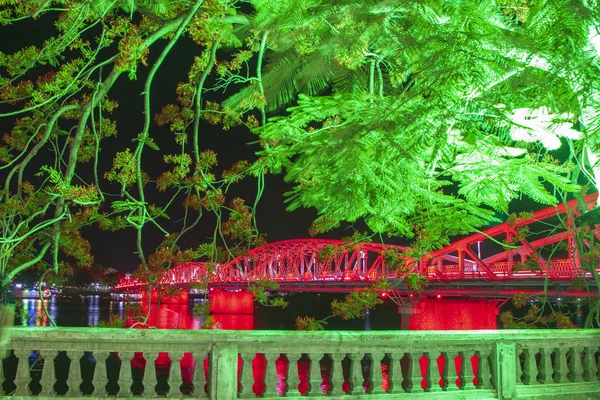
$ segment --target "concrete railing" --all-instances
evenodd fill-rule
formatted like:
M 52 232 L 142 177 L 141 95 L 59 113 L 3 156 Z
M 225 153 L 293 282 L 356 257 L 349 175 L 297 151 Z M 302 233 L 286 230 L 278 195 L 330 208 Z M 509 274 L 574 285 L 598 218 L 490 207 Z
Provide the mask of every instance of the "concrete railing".
M 303 395 L 309 397 L 393 399 L 487 399 L 495 398 L 564 399 L 583 399 L 600 398 L 598 367 L 600 351 L 600 330 L 418 331 L 381 331 L 373 332 L 223 331 L 134 330 L 90 328 L 24 328 L 10 328 L 10 347 L 13 351 L 0 365 L 3 393 L 18 398 L 36 397 L 40 399 L 60 396 L 75 397 L 150 397 L 231 399 L 260 397 L 272 399 L 280 397 L 297 398 Z

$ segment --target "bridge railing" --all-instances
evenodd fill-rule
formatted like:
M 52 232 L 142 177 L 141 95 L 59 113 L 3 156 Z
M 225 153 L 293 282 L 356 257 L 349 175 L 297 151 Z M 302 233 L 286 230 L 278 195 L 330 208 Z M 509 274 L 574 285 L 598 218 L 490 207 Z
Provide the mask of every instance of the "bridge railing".
M 547 272 L 541 270 L 521 269 L 522 264 L 515 262 L 500 262 L 490 263 L 485 269 L 474 263 L 466 263 L 461 272 L 459 265 L 455 263 L 443 263 L 427 266 L 426 272 L 429 279 L 434 280 L 490 279 L 505 280 L 542 279 L 548 278 L 555 280 L 566 280 L 584 276 L 590 278 L 592 273 L 586 272 L 571 259 L 558 259 L 549 263 Z M 208 280 L 211 284 L 230 283 L 251 283 L 267 278 L 273 281 L 281 283 L 310 282 L 374 282 L 383 277 L 391 280 L 400 278 L 401 274 L 394 270 L 386 271 L 376 274 L 372 271 L 368 273 L 351 269 L 337 271 L 325 270 L 317 272 L 311 271 L 306 272 L 302 275 L 290 272 L 277 275 L 261 276 L 257 275 L 249 276 L 224 276 L 217 275 Z M 131 277 L 120 281 L 114 288 L 120 290 L 142 288 L 146 286 L 146 282 Z M 188 276 L 190 271 L 185 270 L 185 276 L 168 277 L 163 284 L 188 284 L 202 281 L 202 277 L 199 273 L 196 278 L 191 280 Z M 187 268 L 193 270 L 193 265 Z
M 11 328 L 10 348 L 14 351 L 0 365 L 4 394 L 22 398 L 35 396 L 39 399 L 61 396 L 74 397 L 148 397 L 233 399 L 242 398 L 317 397 L 327 394 L 333 398 L 361 397 L 379 399 L 408 398 L 412 399 L 561 398 L 599 398 L 598 358 L 600 354 L 600 330 L 437 331 L 321 332 L 278 331 L 179 331 L 106 329 L 96 328 Z
M 591 273 L 584 271 L 581 267 L 577 266 L 572 259 L 557 259 L 548 264 L 548 272 L 546 273 L 540 269 L 535 270 L 519 268 L 522 264 L 515 262 L 498 262 L 487 265 L 492 275 L 496 278 L 501 280 L 506 279 L 515 280 L 524 279 L 549 278 L 555 280 L 566 280 L 578 277 L 591 277 Z M 429 266 L 427 270 L 428 278 L 434 280 L 448 280 L 479 279 L 488 277 L 490 275 L 480 267 L 476 265 L 466 265 L 461 273 L 458 264 L 442 264 Z

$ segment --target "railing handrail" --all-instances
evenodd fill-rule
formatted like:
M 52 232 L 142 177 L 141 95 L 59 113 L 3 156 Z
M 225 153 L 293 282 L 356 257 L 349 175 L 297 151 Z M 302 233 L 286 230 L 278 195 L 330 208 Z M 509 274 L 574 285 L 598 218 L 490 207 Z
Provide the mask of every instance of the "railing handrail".
M 506 341 L 523 343 L 530 341 L 555 341 L 584 342 L 588 343 L 593 340 L 600 341 L 600 329 L 533 329 L 511 330 L 475 330 L 467 331 L 453 330 L 431 331 L 250 331 L 210 330 L 174 330 L 152 329 L 148 330 L 113 328 L 41 327 L 13 327 L 8 330 L 13 346 L 21 347 L 20 342 L 35 341 L 35 347 L 39 349 L 64 349 L 66 342 L 68 348 L 86 348 L 90 350 L 110 344 L 115 347 L 113 352 L 135 343 L 137 351 L 149 351 L 172 344 L 201 345 L 220 343 L 236 343 L 242 346 L 246 344 L 257 345 L 261 343 L 273 344 L 277 347 L 289 347 L 333 343 L 350 345 L 357 342 L 369 347 L 391 347 L 400 345 L 405 348 L 407 344 L 430 343 L 434 342 L 444 345 L 463 345 L 471 343 Z
M 30 369 L 32 349 L 42 361 L 36 368 L 43 397 L 90 395 L 90 388 L 83 389 L 83 352 L 92 350 L 95 361 L 95 371 L 86 375 L 93 383 L 93 396 L 131 398 L 135 394 L 152 397 L 163 396 L 181 398 L 183 384 L 193 382 L 193 398 L 230 399 L 260 396 L 266 399 L 275 399 L 286 390 L 293 399 L 299 394 L 321 397 L 325 391 L 336 399 L 349 397 L 394 398 L 395 393 L 425 400 L 435 398 L 440 400 L 496 398 L 503 399 L 534 398 L 544 399 L 576 392 L 589 396 L 600 396 L 596 355 L 600 347 L 600 329 L 435 331 L 311 331 L 142 330 L 117 328 L 13 327 L 7 330 L 10 336 L 7 344 L 18 360 L 15 375 L 2 373 L 8 386 L 6 394 L 21 398 L 37 395 L 32 389 L 33 373 Z M 58 389 L 58 365 L 60 356 L 68 389 Z M 319 363 L 326 359 L 328 389 L 321 389 L 325 383 Z M 369 376 L 365 387 L 362 362 L 369 359 Z M 255 379 L 253 371 L 262 361 L 264 378 Z M 276 364 L 282 357 L 288 362 L 288 368 L 280 371 Z M 169 385 L 159 388 L 159 368 Z M 167 352 L 170 362 L 160 358 L 159 352 Z M 300 375 L 304 376 L 305 389 L 300 389 Z M 121 367 L 117 362 L 110 352 L 117 352 Z M 134 370 L 138 371 L 138 382 L 134 385 Z M 442 358 L 443 370 L 438 369 Z M 279 384 L 285 379 L 285 387 Z

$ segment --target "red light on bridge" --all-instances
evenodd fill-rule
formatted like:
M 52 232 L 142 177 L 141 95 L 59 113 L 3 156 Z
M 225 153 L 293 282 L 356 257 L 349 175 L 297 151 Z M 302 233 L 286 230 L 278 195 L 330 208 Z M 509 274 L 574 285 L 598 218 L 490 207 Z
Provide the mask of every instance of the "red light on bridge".
M 435 297 L 437 297 L 437 299 L 441 299 L 441 295 L 439 294 Z

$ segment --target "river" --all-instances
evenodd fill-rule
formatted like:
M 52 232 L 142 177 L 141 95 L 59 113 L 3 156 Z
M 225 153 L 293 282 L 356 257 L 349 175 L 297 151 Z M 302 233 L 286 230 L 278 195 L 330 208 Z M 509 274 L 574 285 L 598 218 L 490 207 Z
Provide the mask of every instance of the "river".
M 307 293 L 292 295 L 287 298 L 289 305 L 286 309 L 256 306 L 253 314 L 218 314 L 212 315 L 223 329 L 250 330 L 295 330 L 295 317 L 307 315 L 318 318 L 326 318 L 330 313 L 331 300 L 341 295 Z M 108 321 L 111 314 L 127 320 L 126 304 L 121 301 L 113 301 L 99 295 L 85 296 L 64 296 L 54 295 L 44 301 L 51 317 L 58 326 L 84 327 L 97 326 L 100 321 Z M 395 330 L 400 328 L 400 318 L 395 304 L 388 300 L 373 310 L 369 310 L 364 319 L 345 321 L 338 318 L 332 318 L 327 321 L 326 329 L 353 330 Z M 194 315 L 193 304 L 161 304 L 158 308 L 153 304 L 148 325 L 163 329 L 201 329 L 202 319 Z M 22 299 L 22 311 L 15 321 L 15 325 L 40 326 L 47 326 L 51 324 L 42 309 L 42 301 L 38 299 Z M 127 325 L 135 322 L 129 319 Z
M 296 316 L 310 316 L 318 319 L 325 318 L 331 314 L 330 307 L 334 298 L 342 299 L 344 295 L 338 294 L 297 293 L 286 297 L 290 305 L 285 309 L 255 305 L 254 314 L 214 314 L 213 316 L 223 330 L 294 330 Z M 44 300 L 51 316 L 58 326 L 83 327 L 97 326 L 100 321 L 108 321 L 111 314 L 127 320 L 126 327 L 136 321 L 127 318 L 126 304 L 121 301 L 112 301 L 100 295 L 84 296 L 67 296 L 53 295 L 51 298 Z M 397 305 L 387 298 L 384 303 L 372 310 L 368 310 L 365 318 L 344 321 L 337 317 L 328 319 L 324 329 L 331 330 L 400 330 L 400 318 Z M 162 329 L 201 329 L 202 319 L 194 314 L 193 302 L 189 304 L 162 304 L 158 307 L 152 306 L 148 325 Z M 50 322 L 43 311 L 42 302 L 38 299 L 22 299 L 22 314 L 16 317 L 15 325 L 48 326 Z M 515 310 L 510 301 L 502 303 L 500 311 L 511 310 L 521 317 L 528 308 Z M 573 321 L 578 328 L 583 326 L 583 318 L 580 312 L 573 316 Z

